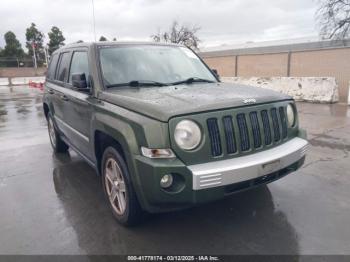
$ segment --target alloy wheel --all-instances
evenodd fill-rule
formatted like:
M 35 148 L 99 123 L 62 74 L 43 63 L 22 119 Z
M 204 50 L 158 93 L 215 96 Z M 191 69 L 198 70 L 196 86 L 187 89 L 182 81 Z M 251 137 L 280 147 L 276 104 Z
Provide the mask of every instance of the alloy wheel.
M 48 129 L 49 135 L 51 142 L 54 147 L 56 146 L 56 135 L 54 125 L 52 120 L 50 116 L 48 120 Z
M 127 199 L 126 189 L 125 182 L 121 169 L 117 162 L 114 158 L 109 158 L 106 162 L 105 169 L 105 185 L 107 194 L 110 202 L 115 212 L 119 215 L 123 215 L 126 209 Z

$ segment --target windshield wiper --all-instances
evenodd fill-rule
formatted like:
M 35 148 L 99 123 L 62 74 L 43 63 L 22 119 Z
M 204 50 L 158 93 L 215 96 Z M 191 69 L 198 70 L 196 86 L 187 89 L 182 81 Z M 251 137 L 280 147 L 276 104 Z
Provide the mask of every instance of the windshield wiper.
M 200 82 L 213 83 L 216 81 L 208 80 L 209 79 L 204 79 L 196 77 L 191 77 L 185 80 L 174 82 L 170 84 L 172 85 L 189 84 L 191 84 L 195 82 Z
M 128 86 L 133 87 L 139 87 L 156 86 L 167 86 L 167 84 L 155 81 L 143 80 L 134 80 L 126 83 L 110 84 L 106 86 L 107 88 L 118 87 Z

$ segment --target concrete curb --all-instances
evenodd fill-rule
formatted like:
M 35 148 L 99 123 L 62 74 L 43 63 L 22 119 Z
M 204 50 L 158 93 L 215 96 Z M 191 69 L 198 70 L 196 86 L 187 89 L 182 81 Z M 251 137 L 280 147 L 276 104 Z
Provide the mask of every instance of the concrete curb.
M 6 86 L 10 84 L 9 82 L 9 78 L 0 78 L 0 86 Z

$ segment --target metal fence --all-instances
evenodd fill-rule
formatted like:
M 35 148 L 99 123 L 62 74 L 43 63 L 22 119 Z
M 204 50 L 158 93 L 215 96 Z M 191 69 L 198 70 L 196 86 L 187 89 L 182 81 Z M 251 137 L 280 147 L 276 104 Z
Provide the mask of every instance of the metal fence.
M 27 67 L 35 67 L 34 60 L 35 59 L 30 58 L 26 58 L 10 57 L 0 57 L 0 68 Z M 46 65 L 46 61 L 41 59 L 38 59 L 37 62 L 37 66 L 39 67 L 44 66 Z

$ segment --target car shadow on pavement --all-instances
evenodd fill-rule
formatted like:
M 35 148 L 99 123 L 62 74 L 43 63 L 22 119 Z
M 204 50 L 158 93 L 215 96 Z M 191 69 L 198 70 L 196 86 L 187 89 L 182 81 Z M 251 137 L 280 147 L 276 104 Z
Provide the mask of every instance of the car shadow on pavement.
M 77 156 L 67 154 L 54 156 L 53 184 L 58 198 L 62 205 L 67 222 L 75 231 L 79 247 L 87 254 L 222 254 L 299 254 L 298 236 L 282 212 L 276 210 L 272 194 L 267 186 L 244 192 L 235 194 L 221 201 L 207 204 L 186 210 L 175 212 L 153 215 L 149 217 L 140 225 L 130 228 L 126 228 L 118 224 L 114 219 L 105 200 L 100 180 L 93 169 Z

